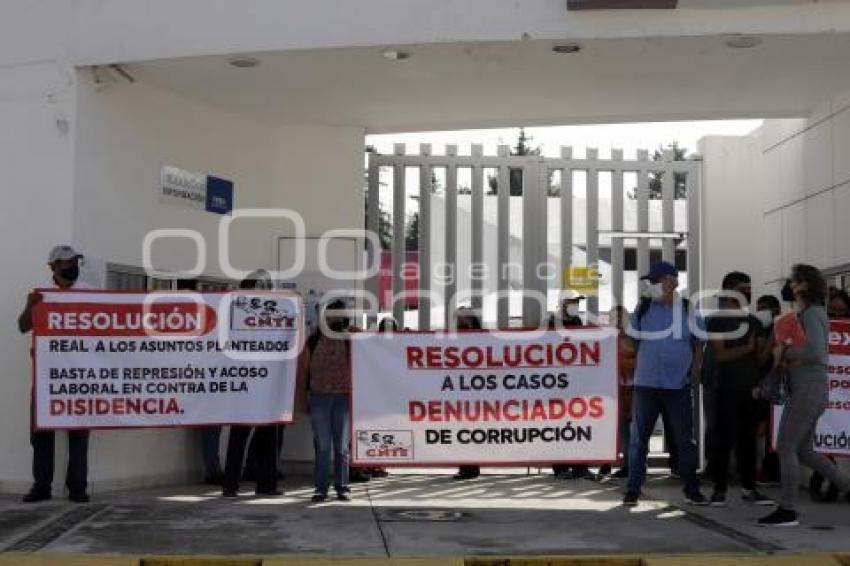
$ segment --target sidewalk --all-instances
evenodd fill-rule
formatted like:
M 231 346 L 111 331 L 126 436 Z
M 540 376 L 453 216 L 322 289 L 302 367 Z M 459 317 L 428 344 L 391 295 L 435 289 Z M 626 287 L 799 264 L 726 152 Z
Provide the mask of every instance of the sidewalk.
M 236 500 L 221 500 L 217 491 L 201 485 L 94 495 L 91 505 L 72 505 L 61 499 L 37 505 L 23 505 L 10 496 L 0 497 L 0 549 L 5 551 L 63 553 L 176 554 L 283 554 L 394 557 L 656 553 L 757 553 L 850 550 L 850 508 L 849 504 L 812 505 L 801 492 L 802 525 L 795 529 L 768 530 L 754 526 L 754 520 L 770 508 L 755 508 L 730 497 L 730 507 L 723 509 L 683 507 L 678 482 L 655 476 L 649 483 L 646 500 L 631 511 L 620 506 L 621 488 L 613 482 L 559 481 L 548 475 L 512 475 L 485 476 L 470 482 L 456 483 L 448 475 L 400 475 L 355 486 L 352 503 L 311 504 L 311 488 L 303 477 L 287 483 L 285 497 L 263 499 L 248 494 Z

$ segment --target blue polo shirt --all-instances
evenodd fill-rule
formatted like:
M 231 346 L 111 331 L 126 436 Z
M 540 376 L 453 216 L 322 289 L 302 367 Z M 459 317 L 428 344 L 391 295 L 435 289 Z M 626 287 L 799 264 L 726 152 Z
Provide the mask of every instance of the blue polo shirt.
M 682 389 L 690 384 L 689 374 L 693 358 L 693 348 L 700 341 L 691 331 L 687 309 L 682 301 L 678 299 L 671 305 L 653 301 L 648 309 L 638 322 L 638 312 L 633 313 L 627 333 L 638 341 L 638 347 L 634 380 L 634 386 L 665 389 Z M 697 315 L 696 323 L 699 328 L 704 328 L 704 321 Z M 678 323 L 674 328 L 674 311 L 679 317 Z M 654 336 L 640 335 L 642 333 L 658 333 Z

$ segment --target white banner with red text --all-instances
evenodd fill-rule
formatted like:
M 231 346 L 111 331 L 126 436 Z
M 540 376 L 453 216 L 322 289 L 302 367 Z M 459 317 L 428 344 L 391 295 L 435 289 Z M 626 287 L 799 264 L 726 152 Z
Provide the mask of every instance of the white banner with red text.
M 147 293 L 125 292 L 45 291 L 33 314 L 33 355 L 35 426 L 42 429 L 164 427 L 221 424 L 259 424 L 292 422 L 297 363 L 302 337 L 303 320 L 300 296 L 292 292 L 246 291 L 220 292 L 165 292 Z
M 829 394 L 828 407 L 819 420 L 815 431 L 814 442 L 816 451 L 835 457 L 850 457 L 850 321 L 831 320 L 830 324 L 829 343 L 829 361 L 827 371 Z M 783 406 L 774 406 L 772 418 L 772 444 L 775 451 L 783 409 Z
M 433 333 L 373 333 L 357 335 L 352 344 L 353 391 L 352 408 L 352 460 L 357 465 L 433 466 L 466 464 L 495 465 L 521 465 L 561 463 L 604 463 L 616 461 L 618 400 L 617 373 L 617 334 L 608 328 L 555 331 L 463 331 L 453 335 Z

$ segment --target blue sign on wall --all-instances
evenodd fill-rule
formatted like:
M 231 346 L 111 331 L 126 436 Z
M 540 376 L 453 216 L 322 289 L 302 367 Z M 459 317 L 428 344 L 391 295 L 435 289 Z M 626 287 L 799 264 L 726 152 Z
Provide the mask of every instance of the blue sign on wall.
M 233 182 L 228 180 L 207 175 L 206 200 L 205 211 L 218 214 L 228 214 L 232 212 L 233 206 Z

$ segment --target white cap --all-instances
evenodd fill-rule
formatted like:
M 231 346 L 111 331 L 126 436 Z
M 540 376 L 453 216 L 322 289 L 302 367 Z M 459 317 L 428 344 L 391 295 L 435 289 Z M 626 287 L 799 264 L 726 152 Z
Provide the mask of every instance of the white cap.
M 70 245 L 55 245 L 49 253 L 48 264 L 52 264 L 56 261 L 82 258 L 84 256 L 79 253 Z
M 567 289 L 560 292 L 560 299 L 563 301 L 573 301 L 582 300 L 586 298 L 584 295 L 582 295 L 576 291 L 571 289 Z

